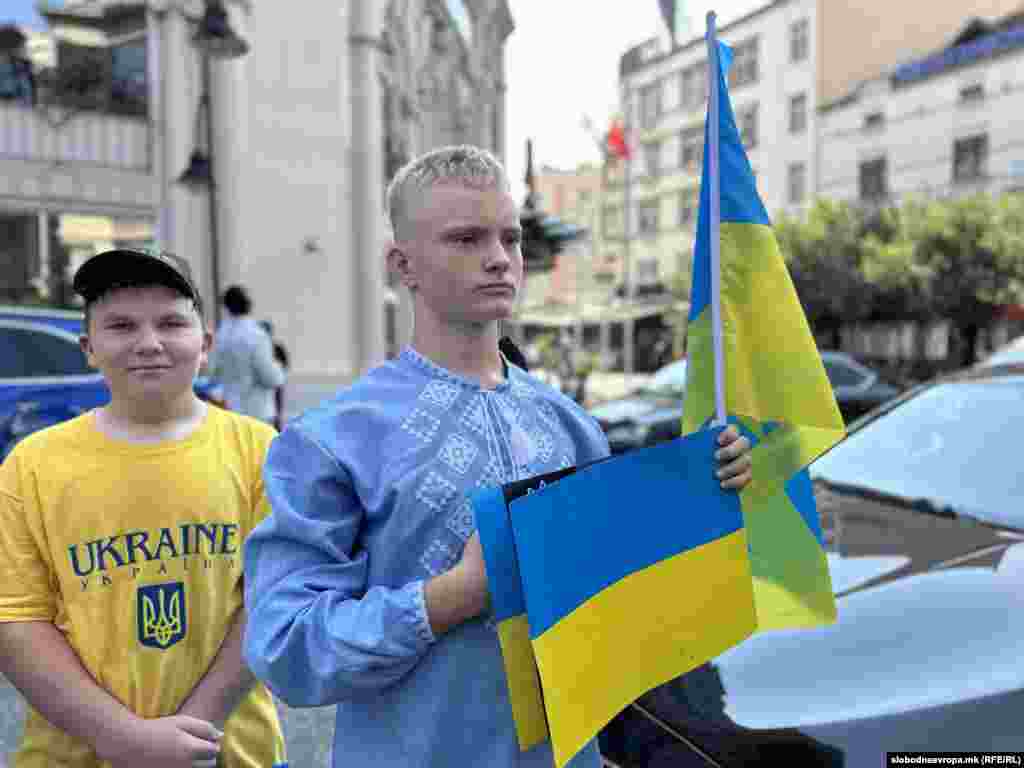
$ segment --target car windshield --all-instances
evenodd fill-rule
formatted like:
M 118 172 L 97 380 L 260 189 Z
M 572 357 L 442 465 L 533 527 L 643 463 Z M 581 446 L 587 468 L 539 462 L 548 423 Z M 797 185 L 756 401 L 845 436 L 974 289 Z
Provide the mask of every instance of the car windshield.
M 641 394 L 654 395 L 664 397 L 682 397 L 685 389 L 687 363 L 684 359 L 670 364 L 658 370 L 647 383 L 637 391 Z
M 1024 528 L 1024 472 L 1020 471 L 1019 442 L 1024 430 L 1024 376 L 942 383 L 926 389 L 884 415 L 864 425 L 811 466 L 812 477 L 833 486 L 896 500 L 903 500 L 923 510 L 974 517 L 983 522 Z

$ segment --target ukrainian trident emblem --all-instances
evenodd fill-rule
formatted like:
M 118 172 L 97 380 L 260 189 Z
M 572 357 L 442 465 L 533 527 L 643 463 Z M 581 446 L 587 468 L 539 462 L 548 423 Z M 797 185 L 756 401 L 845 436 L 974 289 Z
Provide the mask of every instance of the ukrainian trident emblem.
M 185 635 L 187 627 L 184 584 L 180 582 L 145 586 L 138 589 L 137 611 L 139 640 L 143 645 L 163 650 L 180 641 Z

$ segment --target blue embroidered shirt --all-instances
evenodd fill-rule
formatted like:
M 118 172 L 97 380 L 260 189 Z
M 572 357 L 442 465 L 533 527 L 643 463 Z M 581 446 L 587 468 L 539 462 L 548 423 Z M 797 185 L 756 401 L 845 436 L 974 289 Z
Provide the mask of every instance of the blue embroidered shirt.
M 272 513 L 246 540 L 245 583 L 248 618 L 244 655 L 253 672 L 292 707 L 337 704 L 333 765 L 351 768 L 486 766 L 490 768 L 554 766 L 549 743 L 519 752 L 494 622 L 485 616 L 462 624 L 439 639 L 432 635 L 424 603 L 424 582 L 454 566 L 475 526 L 467 495 L 476 489 L 588 462 L 608 454 L 608 443 L 596 422 L 568 398 L 510 364 L 506 380 L 492 391 L 438 366 L 409 348 L 397 358 L 375 369 L 327 403 L 292 422 L 271 445 L 264 475 Z M 592 742 L 569 763 L 572 768 L 599 768 L 600 758 Z

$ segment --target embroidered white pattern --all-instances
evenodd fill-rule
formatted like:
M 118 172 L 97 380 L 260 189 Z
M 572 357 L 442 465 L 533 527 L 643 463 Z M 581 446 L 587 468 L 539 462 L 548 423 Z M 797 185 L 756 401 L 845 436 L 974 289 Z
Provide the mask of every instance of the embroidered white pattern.
M 402 424 L 402 429 L 407 432 L 415 436 L 424 442 L 429 442 L 435 435 L 440 425 L 440 421 L 435 417 L 418 408 L 414 408 Z
M 468 498 L 464 496 L 460 502 L 453 506 L 452 510 L 446 521 L 446 526 L 460 541 L 465 542 L 472 534 L 475 529 L 475 521 L 471 503 Z
M 476 433 L 483 436 L 487 434 L 487 422 L 482 394 L 474 397 L 462 416 L 461 422 L 464 426 Z
M 437 513 L 450 501 L 457 491 L 457 487 L 438 473 L 431 471 L 416 493 L 416 498 L 432 510 Z
M 566 455 L 564 453 L 561 457 L 558 468 L 563 469 L 571 467 L 573 464 L 572 460 Z
M 480 487 L 493 487 L 502 484 L 505 478 L 505 474 L 502 465 L 496 457 L 492 457 L 483 470 L 478 485 Z
M 458 397 L 460 392 L 459 387 L 450 382 L 435 379 L 430 381 L 421 393 L 419 399 L 425 402 L 433 405 L 443 410 L 448 410 Z
M 556 426 L 560 424 L 558 417 L 551 403 L 547 400 L 539 399 L 537 405 L 537 409 L 540 415 L 552 425 Z
M 555 446 L 555 442 L 550 433 L 542 429 L 537 429 L 533 431 L 533 437 L 536 450 L 536 459 L 541 462 L 546 463 L 550 461 L 554 452 Z
M 440 457 L 450 468 L 460 474 L 465 474 L 479 453 L 479 448 L 473 441 L 457 433 L 449 436 L 441 449 Z
M 419 560 L 427 572 L 433 576 L 436 576 L 450 569 L 455 563 L 457 559 L 457 554 L 455 550 L 440 541 L 435 540 L 429 546 Z

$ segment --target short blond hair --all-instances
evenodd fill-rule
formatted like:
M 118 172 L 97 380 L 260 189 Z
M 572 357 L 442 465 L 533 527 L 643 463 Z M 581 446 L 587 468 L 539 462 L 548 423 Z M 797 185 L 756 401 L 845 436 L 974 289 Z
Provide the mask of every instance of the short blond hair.
M 387 212 L 395 239 L 400 239 L 408 221 L 409 196 L 412 191 L 422 191 L 438 184 L 455 183 L 477 187 L 497 187 L 510 192 L 509 181 L 504 167 L 499 159 L 486 149 L 471 145 L 453 145 L 432 150 L 413 159 L 397 171 L 388 186 L 386 194 Z

